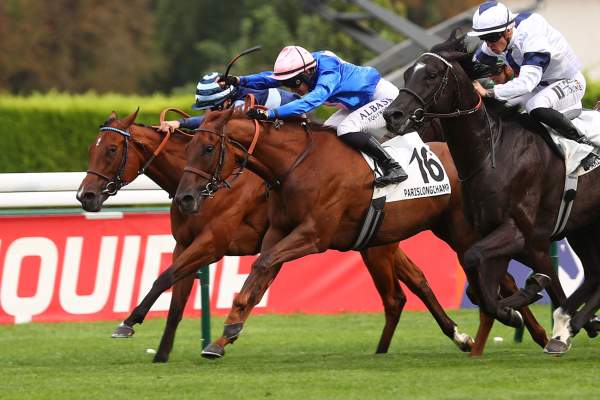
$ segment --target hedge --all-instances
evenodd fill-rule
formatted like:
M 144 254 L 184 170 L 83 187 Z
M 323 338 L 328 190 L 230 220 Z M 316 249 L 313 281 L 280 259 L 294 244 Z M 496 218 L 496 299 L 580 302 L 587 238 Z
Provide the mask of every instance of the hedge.
M 176 107 L 189 111 L 189 107 L 193 101 L 193 96 L 166 97 L 162 96 L 143 97 L 115 95 L 97 95 L 90 93 L 83 95 L 74 95 L 52 93 L 44 95 L 35 95 L 26 97 L 10 96 L 0 96 L 0 136 L 2 140 L 0 162 L 0 172 L 28 172 L 81 171 L 87 168 L 87 149 L 98 133 L 98 128 L 107 118 L 114 109 L 121 118 L 141 107 L 136 122 L 148 124 L 157 124 L 160 110 L 169 107 Z
M 157 124 L 159 111 L 167 107 L 177 107 L 187 111 L 193 100 L 192 95 L 181 95 L 174 97 L 169 97 L 158 95 L 147 97 L 116 95 L 97 95 L 93 93 L 74 95 L 56 93 L 38 94 L 25 97 L 0 95 L 0 136 L 2 143 L 0 150 L 0 172 L 26 172 L 81 171 L 87 168 L 87 149 L 98 133 L 98 128 L 106 119 L 113 109 L 122 117 L 132 113 L 139 105 L 140 111 L 136 122 L 148 124 Z M 600 97 L 600 82 L 589 83 L 584 101 L 586 107 L 592 107 Z M 321 109 L 315 115 L 317 119 L 324 119 L 335 109 Z

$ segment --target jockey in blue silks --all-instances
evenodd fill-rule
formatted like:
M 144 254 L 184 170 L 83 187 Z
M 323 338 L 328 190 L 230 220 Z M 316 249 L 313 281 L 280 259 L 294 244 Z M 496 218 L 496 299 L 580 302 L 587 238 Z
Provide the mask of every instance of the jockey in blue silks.
M 195 110 L 203 110 L 207 109 L 218 110 L 234 107 L 243 106 L 246 95 L 250 94 L 254 95 L 257 104 L 270 108 L 274 108 L 292 102 L 300 97 L 295 94 L 285 90 L 275 88 L 258 90 L 240 86 L 230 86 L 223 88 L 216 81 L 219 75 L 216 71 L 206 75 L 198 82 L 196 90 L 195 103 L 190 107 Z M 178 128 L 183 128 L 192 130 L 198 128 L 201 124 L 204 118 L 202 115 L 176 120 L 162 122 L 159 130 L 165 132 L 172 131 Z
M 374 158 L 383 170 L 383 176 L 376 179 L 375 186 L 383 186 L 404 181 L 408 177 L 402 167 L 388 154 L 375 137 L 369 134 L 369 130 L 382 128 L 386 125 L 382 112 L 398 96 L 399 89 L 388 81 L 382 78 L 377 70 L 371 67 L 356 66 L 343 60 L 330 51 L 320 51 L 311 53 L 299 46 L 287 46 L 280 53 L 276 60 L 273 73 L 269 71 L 252 75 L 237 77 L 233 76 L 219 77 L 219 82 L 226 85 L 238 85 L 253 89 L 264 89 L 285 86 L 304 97 L 284 105 L 266 110 L 253 109 L 248 112 L 248 117 L 260 120 L 270 120 L 302 115 L 324 104 L 333 105 L 339 108 L 324 124 L 336 127 L 338 136 L 346 143 Z

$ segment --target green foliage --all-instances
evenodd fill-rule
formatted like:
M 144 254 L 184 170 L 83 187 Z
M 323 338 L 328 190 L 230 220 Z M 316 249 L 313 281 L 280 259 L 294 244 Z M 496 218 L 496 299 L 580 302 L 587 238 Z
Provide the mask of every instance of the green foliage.
M 584 99 L 583 98 L 584 107 L 593 108 L 598 100 L 600 102 L 600 81 L 590 81 L 588 77 L 587 83 L 586 92 Z
M 166 364 L 153 364 L 145 349 L 156 349 L 164 326 L 164 318 L 151 319 L 136 327 L 136 334 L 130 339 L 110 339 L 109 335 L 119 322 L 24 324 L 13 326 L 0 326 L 1 369 L 0 392 L 5 399 L 172 399 L 283 399 L 287 400 L 326 399 L 338 400 L 397 399 L 503 399 L 518 400 L 539 397 L 545 400 L 562 399 L 597 399 L 600 349 L 596 339 L 590 339 L 582 332 L 575 338 L 572 350 L 563 358 L 549 357 L 526 335 L 522 344 L 512 342 L 513 329 L 495 323 L 483 357 L 473 359 L 460 352 L 440 330 L 429 313 L 404 311 L 388 354 L 373 355 L 384 321 L 382 314 L 295 315 L 257 315 L 248 320 L 240 337 L 233 346 L 228 346 L 224 359 L 212 361 L 200 358 L 200 331 L 198 319 L 186 318 L 180 323 L 171 360 Z M 449 312 L 461 330 L 474 335 L 478 318 L 476 309 Z M 534 307 L 540 322 L 550 322 L 550 306 Z M 223 318 L 214 318 L 212 325 L 214 338 L 221 334 Z M 490 339 L 500 335 L 505 341 L 496 344 Z
M 114 109 L 121 118 L 141 107 L 137 122 L 157 125 L 159 112 L 166 107 L 177 107 L 187 109 L 193 100 L 192 96 L 167 97 L 156 95 L 151 97 L 127 96 L 110 94 L 100 96 L 93 93 L 82 95 L 73 95 L 52 93 L 45 95 L 38 94 L 28 97 L 16 97 L 0 96 L 0 136 L 3 142 L 0 160 L 0 172 L 36 172 L 81 171 L 87 168 L 87 148 L 98 133 L 98 126 L 102 124 Z

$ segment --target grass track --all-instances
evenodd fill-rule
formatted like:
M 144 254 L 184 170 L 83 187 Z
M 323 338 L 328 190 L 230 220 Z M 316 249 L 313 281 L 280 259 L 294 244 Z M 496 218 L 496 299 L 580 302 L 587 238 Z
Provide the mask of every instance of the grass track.
M 490 344 L 482 359 L 468 359 L 441 333 L 428 313 L 405 312 L 388 355 L 372 355 L 384 320 L 380 314 L 345 314 L 333 316 L 297 315 L 268 315 L 252 317 L 238 342 L 228 348 L 224 359 L 210 362 L 199 357 L 199 319 L 182 320 L 169 364 L 153 364 L 145 349 L 157 347 L 164 323 L 162 319 L 152 319 L 140 326 L 133 339 L 117 340 L 108 338 L 116 323 L 36 324 L 0 327 L 0 399 L 165 399 L 169 398 L 252 399 L 438 399 L 587 399 L 597 398 L 600 379 L 600 338 L 595 341 L 582 334 L 575 339 L 572 351 L 563 358 L 548 357 L 526 336 L 523 344 L 513 344 L 511 330 L 496 323 L 492 335 L 505 337 L 502 344 Z M 450 313 L 461 328 L 474 335 L 478 316 L 473 310 Z M 549 320 L 548 306 L 535 309 L 544 324 Z M 222 319 L 214 319 L 213 336 L 220 332 Z

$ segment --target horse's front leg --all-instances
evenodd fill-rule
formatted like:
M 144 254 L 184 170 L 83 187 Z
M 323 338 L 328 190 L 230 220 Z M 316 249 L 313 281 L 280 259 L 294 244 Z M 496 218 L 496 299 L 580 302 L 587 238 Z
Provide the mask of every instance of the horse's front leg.
M 234 299 L 231 311 L 226 319 L 222 336 L 213 342 L 203 350 L 202 356 L 211 359 L 220 358 L 225 354 L 224 347 L 237 339 L 243 329 L 243 325 L 255 305 L 259 303 L 262 297 L 276 276 L 284 262 L 296 259 L 319 251 L 318 242 L 319 238 L 313 220 L 307 220 L 285 236 L 277 229 L 270 227 L 265 236 L 261 250 L 261 254 L 253 263 L 250 275 L 246 279 L 241 290 Z
M 500 283 L 507 270 L 509 260 L 516 254 L 522 252 L 525 241 L 523 236 L 513 220 L 508 220 L 498 227 L 488 235 L 478 241 L 465 252 L 463 265 L 468 271 L 476 270 L 478 274 L 478 279 L 480 295 L 480 306 L 485 312 L 508 326 L 517 327 L 523 326 L 523 318 L 519 312 L 509 307 L 500 307 L 498 298 Z
M 207 265 L 221 258 L 224 254 L 228 239 L 223 238 L 221 241 L 215 241 L 213 235 L 207 228 L 202 234 L 196 237 L 192 243 L 176 258 L 171 266 L 162 272 L 154 282 L 150 290 L 139 304 L 134 309 L 131 313 L 115 330 L 111 336 L 115 338 L 129 337 L 134 334 L 133 326 L 136 324 L 141 324 L 152 306 L 161 294 L 183 278 L 194 274 L 202 266 Z

